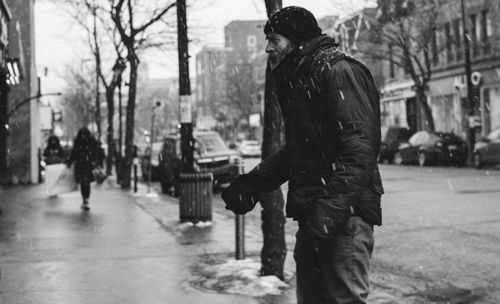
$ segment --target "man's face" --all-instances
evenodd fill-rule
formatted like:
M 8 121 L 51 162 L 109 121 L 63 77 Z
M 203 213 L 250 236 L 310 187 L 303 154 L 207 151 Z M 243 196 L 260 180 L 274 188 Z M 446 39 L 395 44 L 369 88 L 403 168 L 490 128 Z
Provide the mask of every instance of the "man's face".
M 293 50 L 294 46 L 292 42 L 285 37 L 277 33 L 269 33 L 266 37 L 268 43 L 266 49 L 266 53 L 268 53 L 270 61 L 271 69 L 275 69 L 279 64 L 283 58 L 284 58 Z

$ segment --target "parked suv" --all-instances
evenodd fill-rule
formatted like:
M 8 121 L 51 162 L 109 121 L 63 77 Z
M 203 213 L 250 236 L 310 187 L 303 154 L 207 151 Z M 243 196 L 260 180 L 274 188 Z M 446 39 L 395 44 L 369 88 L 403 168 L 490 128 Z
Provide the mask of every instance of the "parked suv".
M 219 134 L 213 131 L 194 131 L 193 136 L 195 140 L 194 149 L 194 166 L 196 172 L 212 172 L 214 177 L 214 186 L 231 182 L 238 174 L 237 162 L 239 161 L 240 157 L 236 151 L 229 149 Z M 177 194 L 178 188 L 179 175 L 181 170 L 181 146 L 179 133 L 165 137 L 160 156 L 160 180 L 163 193 L 173 194 Z

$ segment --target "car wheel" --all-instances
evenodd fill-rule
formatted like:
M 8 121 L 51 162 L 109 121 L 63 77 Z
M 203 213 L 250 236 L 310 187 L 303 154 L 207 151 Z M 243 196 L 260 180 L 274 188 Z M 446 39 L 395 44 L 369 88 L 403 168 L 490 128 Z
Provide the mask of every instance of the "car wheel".
M 394 155 L 393 162 L 395 165 L 401 165 L 403 164 L 403 160 L 402 155 L 400 152 L 396 152 Z
M 428 161 L 427 156 L 425 152 L 420 152 L 418 156 L 418 162 L 420 167 L 424 167 L 424 166 L 428 165 Z
M 479 152 L 474 154 L 473 163 L 474 163 L 474 167 L 478 169 L 482 167 L 484 165 L 483 163 L 481 154 Z

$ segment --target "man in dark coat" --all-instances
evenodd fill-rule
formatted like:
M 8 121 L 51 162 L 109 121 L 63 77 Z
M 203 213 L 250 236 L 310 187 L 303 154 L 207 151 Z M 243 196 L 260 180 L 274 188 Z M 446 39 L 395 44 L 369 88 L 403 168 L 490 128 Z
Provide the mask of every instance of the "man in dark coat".
M 339 51 L 334 39 L 323 35 L 313 15 L 301 7 L 287 7 L 271 15 L 264 29 L 268 43 L 267 50 L 277 87 L 277 93 L 285 123 L 285 148 L 266 159 L 249 173 L 239 176 L 222 194 L 227 208 L 240 215 L 253 209 L 260 193 L 274 190 L 288 180 L 289 189 L 287 197 L 286 214 L 299 223 L 294 256 L 296 262 L 297 296 L 299 304 L 337 303 L 365 303 L 368 293 L 368 279 L 369 263 L 374 245 L 373 226 L 382 224 L 380 201 L 383 189 L 376 161 L 380 144 L 380 120 L 379 95 L 370 72 L 363 64 Z

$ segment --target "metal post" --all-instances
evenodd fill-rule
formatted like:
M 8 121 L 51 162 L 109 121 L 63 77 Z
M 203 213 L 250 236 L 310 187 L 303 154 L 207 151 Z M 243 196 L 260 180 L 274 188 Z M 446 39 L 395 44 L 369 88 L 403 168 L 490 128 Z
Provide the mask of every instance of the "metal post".
M 236 260 L 240 260 L 245 259 L 245 219 L 244 215 L 236 215 L 235 218 L 235 245 L 236 243 L 235 256 Z M 243 160 L 239 159 L 237 164 L 238 168 L 239 174 L 243 174 L 244 172 L 244 167 Z
M 178 40 L 179 78 L 180 112 L 180 123 L 182 166 L 182 173 L 190 173 L 194 172 L 193 139 L 193 127 L 191 113 L 192 115 L 192 107 L 191 92 L 189 74 L 189 64 L 188 41 L 187 31 L 186 10 L 186 0 L 176 0 L 177 8 Z
M 244 243 L 245 235 L 244 231 L 245 232 L 244 228 L 245 224 L 245 219 L 244 215 L 236 215 L 235 218 L 236 242 L 236 247 L 235 256 L 236 260 L 240 260 L 245 259 L 245 241 Z
M 137 193 L 138 182 L 137 171 L 137 162 L 136 164 L 134 160 L 133 170 L 134 176 L 134 192 Z
M 149 159 L 148 174 L 148 179 L 147 183 L 148 185 L 147 189 L 147 193 L 150 193 L 151 175 L 151 171 L 152 165 L 151 161 L 152 161 L 153 148 L 154 130 L 155 111 L 155 107 L 153 107 L 152 113 L 151 124 L 150 143 Z
M 461 0 L 462 19 L 463 33 L 464 49 L 465 69 L 467 89 L 467 97 L 468 115 L 470 119 L 474 114 L 474 100 L 472 82 L 471 76 L 472 74 L 470 52 L 470 43 L 469 38 L 468 28 L 466 20 L 466 13 L 465 9 L 464 0 Z M 469 145 L 468 161 L 469 165 L 473 163 L 474 156 L 473 155 L 474 151 L 475 137 L 475 130 L 469 119 L 467 136 Z

